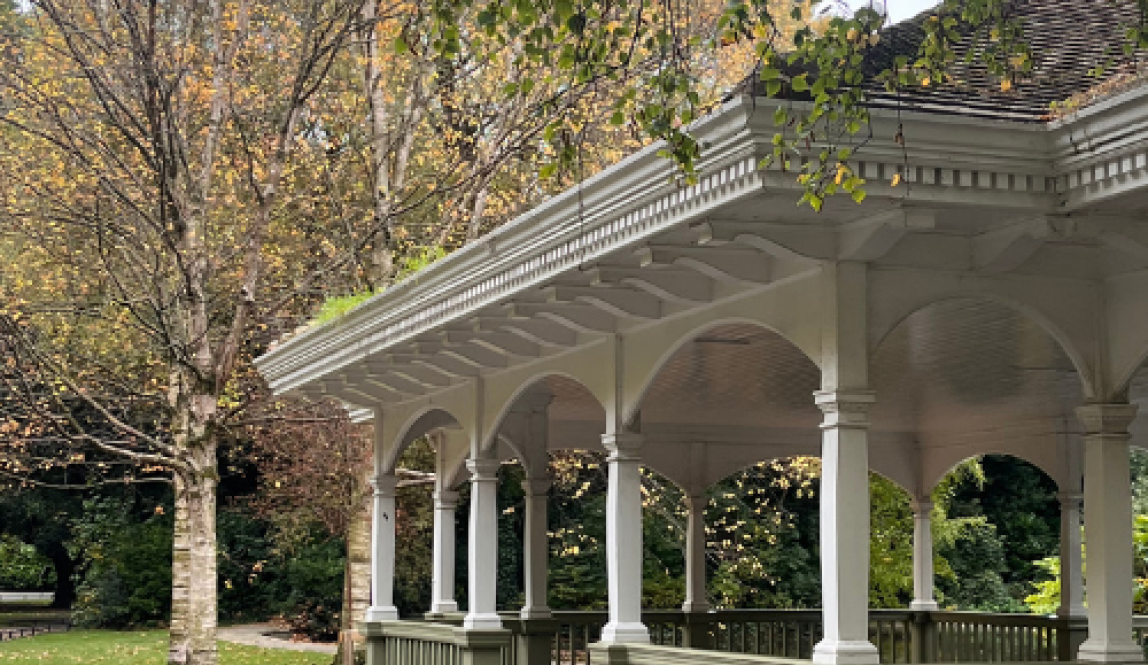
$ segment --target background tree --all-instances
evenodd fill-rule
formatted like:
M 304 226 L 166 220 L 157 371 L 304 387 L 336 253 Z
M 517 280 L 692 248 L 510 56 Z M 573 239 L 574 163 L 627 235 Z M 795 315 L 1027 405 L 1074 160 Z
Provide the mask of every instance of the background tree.
M 255 2 L 65 3 L 48 0 L 34 4 L 29 35 L 7 54 L 0 79 L 7 101 L 0 122 L 19 138 L 5 147 L 5 224 L 27 266 L 47 267 L 64 288 L 29 283 L 30 271 L 6 276 L 31 327 L 9 326 L 6 331 L 52 382 L 54 402 L 29 403 L 61 442 L 89 446 L 171 474 L 175 493 L 171 663 L 215 663 L 215 519 L 218 431 L 235 400 L 236 378 L 252 332 L 278 311 L 284 288 L 268 289 L 264 256 L 287 166 L 305 128 L 307 106 L 354 29 L 359 4 L 348 2 L 259 4 Z M 80 401 L 97 414 L 95 429 L 71 416 L 71 401 Z

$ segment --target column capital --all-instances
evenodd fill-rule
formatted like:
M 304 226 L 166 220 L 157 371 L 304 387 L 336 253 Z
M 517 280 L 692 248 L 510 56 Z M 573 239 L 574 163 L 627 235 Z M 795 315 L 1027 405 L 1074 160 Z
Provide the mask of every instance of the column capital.
M 1086 435 L 1128 435 L 1128 428 L 1136 416 L 1139 407 L 1135 404 L 1119 403 L 1091 403 L 1077 407 L 1076 414 L 1083 426 Z
M 928 517 L 934 507 L 934 503 L 931 498 L 917 498 L 911 499 L 911 509 L 915 516 L 923 516 Z
M 394 496 L 397 487 L 398 479 L 394 474 L 374 475 L 370 480 L 370 484 L 373 490 L 373 495 L 377 497 L 386 496 Z
M 868 428 L 868 412 L 876 400 L 875 392 L 866 390 L 838 390 L 836 391 L 818 391 L 814 393 L 816 403 L 825 416 L 821 428 Z
M 1071 507 L 1079 508 L 1083 499 L 1083 493 L 1079 492 L 1059 492 L 1057 495 L 1058 500 L 1062 508 Z
M 640 461 L 640 451 L 645 438 L 639 433 L 631 432 L 618 432 L 610 434 L 603 434 L 601 439 L 603 445 L 610 453 L 607 461 Z
M 459 492 L 452 490 L 439 490 L 434 493 L 434 505 L 435 509 L 448 510 L 452 510 L 456 509 L 459 501 Z
M 544 478 L 527 478 L 522 481 L 521 485 L 524 492 L 527 496 L 546 496 L 553 484 L 551 480 Z
M 687 495 L 685 499 L 691 510 L 695 510 L 700 509 L 703 513 L 709 502 L 709 497 L 704 494 L 690 494 L 692 495 Z
M 471 474 L 471 482 L 488 482 L 497 480 L 497 472 L 501 465 L 500 461 L 496 459 L 484 458 L 482 459 L 470 458 L 466 460 L 466 466 Z

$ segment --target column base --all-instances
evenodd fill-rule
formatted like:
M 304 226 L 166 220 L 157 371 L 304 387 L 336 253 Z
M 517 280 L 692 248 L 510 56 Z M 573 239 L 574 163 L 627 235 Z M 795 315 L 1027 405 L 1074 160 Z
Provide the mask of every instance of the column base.
M 392 606 L 372 606 L 368 608 L 364 619 L 369 622 L 386 621 L 393 621 L 399 619 L 399 615 L 396 607 Z
M 610 622 L 603 627 L 601 635 L 601 642 L 607 644 L 646 644 L 650 642 L 649 632 L 646 626 L 640 622 L 634 623 L 618 623 Z
M 455 601 L 449 601 L 447 602 L 433 602 L 430 611 L 431 614 L 439 615 L 458 612 L 458 603 Z
M 520 617 L 525 620 L 540 619 L 551 619 L 553 616 L 551 609 L 548 607 L 543 607 L 525 608 L 525 607 L 520 610 Z
M 841 641 L 831 642 L 827 640 L 823 640 L 815 646 L 812 656 L 813 663 L 820 665 L 878 665 L 880 660 L 878 651 L 874 645 L 867 641 Z
M 938 611 L 939 609 L 938 603 L 934 601 L 921 601 L 913 600 L 910 605 L 910 610 L 917 611 Z
M 501 629 L 503 626 L 500 618 L 497 613 L 481 614 L 469 613 L 465 618 L 463 624 L 463 628 L 467 630 Z
M 682 611 L 685 613 L 708 613 L 711 608 L 710 604 L 707 602 L 685 602 L 682 606 Z
M 1076 605 L 1069 607 L 1059 607 L 1056 613 L 1058 617 L 1067 618 L 1078 618 L 1082 619 L 1087 617 L 1087 608 L 1082 605 Z
M 1075 659 L 1080 661 L 1110 663 L 1144 663 L 1144 654 L 1142 648 L 1131 640 L 1118 642 L 1102 642 L 1088 639 L 1080 647 Z

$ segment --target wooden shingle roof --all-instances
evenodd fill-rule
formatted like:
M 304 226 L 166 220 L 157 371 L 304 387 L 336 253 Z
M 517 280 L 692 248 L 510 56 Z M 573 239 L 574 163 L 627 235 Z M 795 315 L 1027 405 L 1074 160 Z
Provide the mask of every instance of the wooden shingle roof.
M 955 80 L 939 86 L 909 88 L 890 93 L 873 81 L 866 104 L 875 108 L 887 108 L 1032 122 L 1048 120 L 1052 102 L 1061 102 L 1095 88 L 1108 78 L 1121 73 L 1120 67 L 1110 67 L 1099 77 L 1089 73 L 1098 65 L 1114 58 L 1117 63 L 1129 60 L 1120 54 L 1127 28 L 1139 20 L 1136 0 L 1013 0 L 1008 9 L 1023 24 L 1024 40 L 1031 45 L 1034 64 L 1032 72 L 1018 81 L 1007 91 L 1002 90 L 1000 80 L 988 73 L 976 56 L 967 64 L 964 58 L 977 44 L 971 33 L 955 45 L 956 61 L 950 70 Z M 932 17 L 933 11 L 926 11 L 915 17 L 882 29 L 880 42 L 867 53 L 865 67 L 870 77 L 891 66 L 897 56 L 904 55 L 914 60 L 924 34 L 922 25 Z M 754 91 L 763 95 L 763 85 L 754 75 Z

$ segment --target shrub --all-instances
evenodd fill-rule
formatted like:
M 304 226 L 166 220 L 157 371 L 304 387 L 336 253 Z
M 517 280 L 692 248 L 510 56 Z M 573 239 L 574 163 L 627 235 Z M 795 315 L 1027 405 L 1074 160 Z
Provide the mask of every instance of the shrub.
M 50 560 L 38 553 L 34 547 L 10 535 L 0 535 L 0 589 L 22 591 L 50 589 L 55 581 L 55 573 Z
M 160 624 L 170 616 L 171 592 L 172 523 L 167 510 L 161 508 L 142 517 L 135 501 L 119 498 L 97 498 L 84 501 L 84 514 L 76 520 L 69 550 L 80 563 L 83 579 L 77 588 L 77 599 L 73 609 L 73 621 L 79 626 L 117 628 Z

